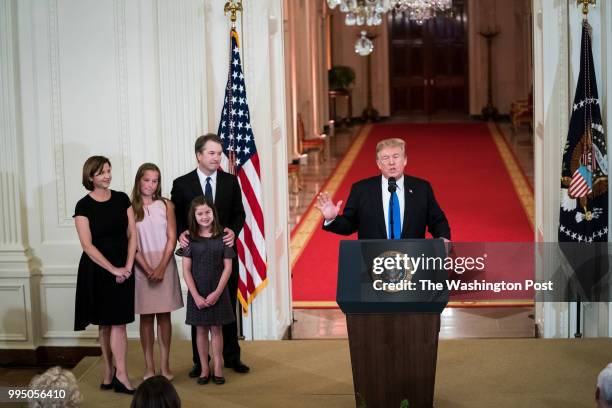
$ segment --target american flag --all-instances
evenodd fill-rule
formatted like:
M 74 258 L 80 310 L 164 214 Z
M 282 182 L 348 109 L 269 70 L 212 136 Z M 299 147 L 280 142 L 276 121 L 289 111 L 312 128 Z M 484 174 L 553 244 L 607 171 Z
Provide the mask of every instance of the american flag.
M 224 154 L 222 165 L 224 170 L 237 176 L 241 186 L 243 195 L 242 199 L 246 214 L 246 218 L 244 226 L 238 237 L 236 245 L 239 261 L 239 271 L 238 298 L 242 305 L 244 313 L 248 313 L 248 308 L 253 299 L 267 283 L 267 273 L 264 222 L 262 207 L 262 191 L 259 159 L 252 130 L 240 55 L 238 35 L 233 28 L 230 33 L 230 54 L 229 69 L 223 108 L 218 133 L 223 142 L 223 150 Z

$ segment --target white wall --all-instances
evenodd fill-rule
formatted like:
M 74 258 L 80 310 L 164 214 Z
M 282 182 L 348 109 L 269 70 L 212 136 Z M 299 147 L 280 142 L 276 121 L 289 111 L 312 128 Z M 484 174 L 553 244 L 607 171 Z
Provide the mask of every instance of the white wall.
M 534 27 L 534 53 L 535 75 L 534 79 L 535 159 L 536 227 L 536 234 L 538 242 L 556 242 L 559 214 L 559 181 L 563 146 L 568 132 L 571 105 L 574 97 L 579 67 L 582 14 L 574 0 L 533 0 Z M 612 92 L 612 55 L 609 50 L 609 42 L 612 37 L 612 8 L 609 2 L 601 1 L 589 12 L 589 21 L 593 29 L 593 52 L 604 127 L 608 132 L 612 111 L 606 96 Z M 575 305 L 564 303 L 547 303 L 537 305 L 536 319 L 546 337 L 570 337 L 575 333 L 576 312 Z M 586 336 L 610 336 L 608 304 L 583 304 L 583 329 Z M 537 265 L 537 269 L 556 270 L 559 261 L 550 254 L 543 254 Z
M 30 348 L 42 345 L 89 345 L 96 337 L 95 326 L 84 332 L 73 332 L 74 298 L 77 264 L 81 253 L 72 219 L 75 202 L 86 193 L 80 183 L 81 165 L 92 154 L 108 155 L 113 165 L 113 189 L 131 191 L 135 169 L 144 161 L 156 162 L 162 169 L 164 195 L 169 195 L 172 179 L 194 168 L 193 142 L 198 135 L 217 130 L 227 76 L 229 41 L 229 18 L 223 16 L 223 2 L 212 0 L 140 0 L 136 1 L 56 0 L 0 0 L 0 63 L 2 99 L 0 103 L 2 134 L 1 218 L 7 232 L 0 236 L 0 348 Z M 244 320 L 247 338 L 267 339 L 281 337 L 291 321 L 287 243 L 287 200 L 284 71 L 280 0 L 258 0 L 257 7 L 246 1 L 244 15 L 238 24 L 252 123 L 261 161 L 269 285 L 253 303 L 252 313 Z M 186 332 L 183 310 L 173 315 L 175 333 Z M 137 322 L 129 327 L 130 336 L 137 336 Z

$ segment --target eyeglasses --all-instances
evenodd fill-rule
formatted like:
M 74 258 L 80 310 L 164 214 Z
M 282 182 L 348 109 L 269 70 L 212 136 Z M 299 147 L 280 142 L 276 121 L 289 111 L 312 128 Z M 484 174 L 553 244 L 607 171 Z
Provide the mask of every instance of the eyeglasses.
M 404 157 L 403 156 L 402 154 L 395 153 L 397 154 L 389 155 L 384 155 L 379 158 L 379 162 L 380 161 L 383 163 L 387 163 L 392 159 L 394 160 L 392 161 L 397 161 Z

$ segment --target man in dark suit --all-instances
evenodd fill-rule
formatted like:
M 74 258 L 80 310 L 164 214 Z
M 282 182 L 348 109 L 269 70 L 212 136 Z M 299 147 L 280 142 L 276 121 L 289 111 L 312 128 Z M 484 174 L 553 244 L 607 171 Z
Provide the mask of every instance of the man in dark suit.
M 196 139 L 195 146 L 195 151 L 198 167 L 194 170 L 174 180 L 170 199 L 174 203 L 176 216 L 177 232 L 181 246 L 186 246 L 188 242 L 188 212 L 193 198 L 203 195 L 212 199 L 217 210 L 220 224 L 225 227 L 223 240 L 226 245 L 233 246 L 235 239 L 242 229 L 245 219 L 245 213 L 242 202 L 242 194 L 237 177 L 219 170 L 222 154 L 222 141 L 216 134 L 207 134 Z M 245 373 L 249 371 L 249 367 L 241 361 L 238 339 L 237 321 L 223 326 L 223 356 L 226 367 L 233 368 L 236 372 Z M 227 285 L 234 311 L 236 309 L 238 282 L 238 262 L 235 256 L 232 265 L 232 273 Z M 190 377 L 199 377 L 201 373 L 201 363 L 199 359 L 196 342 L 196 330 L 194 326 L 191 331 L 194 367 L 189 374 Z
M 316 205 L 325 219 L 323 229 L 337 234 L 349 235 L 357 231 L 359 239 L 397 239 L 424 238 L 427 229 L 433 237 L 451 241 L 450 228 L 445 215 L 436 201 L 430 184 L 425 180 L 403 174 L 407 163 L 404 140 L 393 138 L 378 142 L 376 150 L 376 159 L 381 175 L 358 181 L 352 187 L 343 212 L 339 215 L 342 201 L 334 205 L 326 191 L 320 193 Z

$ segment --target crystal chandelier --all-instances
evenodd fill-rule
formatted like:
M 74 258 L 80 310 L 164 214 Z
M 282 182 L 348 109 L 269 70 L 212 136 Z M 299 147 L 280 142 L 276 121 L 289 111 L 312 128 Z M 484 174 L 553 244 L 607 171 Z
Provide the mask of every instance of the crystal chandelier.
M 364 25 L 371 26 L 380 25 L 382 22 L 382 15 L 390 10 L 394 10 L 407 13 L 409 19 L 414 20 L 420 24 L 426 19 L 435 17 L 436 13 L 446 11 L 450 9 L 452 4 L 452 0 L 327 0 L 328 6 L 333 9 L 339 6 L 340 11 L 346 14 L 345 23 L 348 26 L 360 26 Z
M 424 20 L 435 17 L 437 13 L 448 11 L 452 5 L 452 0 L 391 0 L 392 8 L 398 11 L 407 13 L 410 20 L 415 20 L 418 24 L 422 24 Z
M 382 22 L 382 15 L 390 9 L 392 0 L 327 0 L 328 6 L 333 9 L 339 6 L 340 11 L 346 14 L 345 19 L 345 24 L 348 26 L 359 26 L 363 25 L 372 26 L 380 25 Z

